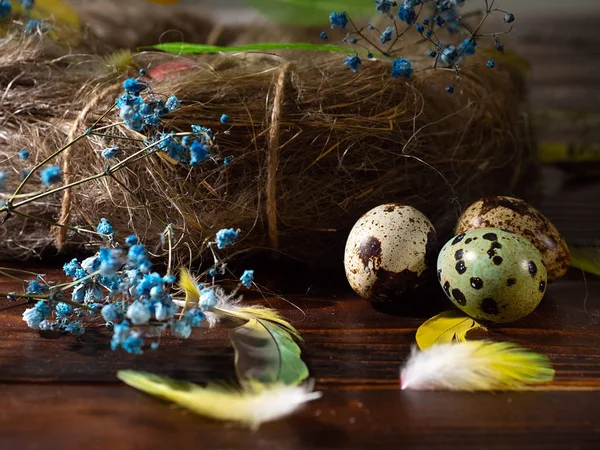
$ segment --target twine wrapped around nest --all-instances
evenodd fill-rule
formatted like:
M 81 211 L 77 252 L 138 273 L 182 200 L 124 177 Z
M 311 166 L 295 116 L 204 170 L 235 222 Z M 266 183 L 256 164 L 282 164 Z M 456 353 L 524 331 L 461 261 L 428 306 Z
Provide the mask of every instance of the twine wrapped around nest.
M 111 177 L 102 178 L 27 205 L 21 212 L 72 226 L 94 226 L 103 216 L 112 221 L 119 240 L 133 232 L 153 243 L 169 223 L 175 224 L 178 256 L 196 255 L 221 227 L 241 228 L 243 237 L 237 248 L 269 248 L 309 262 L 324 265 L 339 264 L 347 232 L 363 213 L 382 202 L 408 203 L 420 209 L 440 227 L 457 216 L 460 205 L 487 194 L 512 192 L 530 162 L 520 120 L 520 95 L 510 74 L 502 69 L 491 71 L 482 64 L 465 71 L 454 95 L 444 93 L 448 72 L 421 71 L 408 81 L 391 78 L 387 62 L 371 62 L 354 75 L 341 64 L 340 57 L 282 52 L 278 54 L 243 54 L 186 58 L 185 65 L 192 68 L 151 84 L 156 94 L 176 94 L 183 107 L 165 120 L 165 129 L 188 131 L 193 123 L 212 128 L 216 135 L 212 159 L 193 169 L 153 154 Z M 9 42 L 1 43 L 0 84 L 3 94 L 0 113 L 0 158 L 12 166 L 13 180 L 24 167 L 39 162 L 89 126 L 109 108 L 120 91 L 123 77 L 98 74 L 99 57 L 66 56 L 49 59 L 33 47 Z M 1 229 L 0 257 L 21 258 L 33 255 L 52 245 L 67 249 L 87 244 L 86 235 L 71 235 L 48 224 L 14 216 Z M 139 143 L 95 135 L 78 142 L 63 155 L 62 163 L 67 183 L 103 171 L 107 164 L 99 152 L 117 143 L 125 156 L 140 148 Z M 134 54 L 136 66 L 151 67 L 185 58 L 155 53 Z M 126 139 L 140 136 L 120 125 L 110 132 Z M 32 150 L 32 160 L 26 164 L 14 157 L 22 147 Z M 119 122 L 116 112 L 104 118 L 101 125 Z M 221 124 L 219 119 L 224 112 L 232 118 L 231 124 Z M 27 188 L 26 193 L 42 189 L 41 183 Z M 9 180 L 7 193 L 19 182 Z M 234 157 L 228 165 L 223 164 L 224 157 Z

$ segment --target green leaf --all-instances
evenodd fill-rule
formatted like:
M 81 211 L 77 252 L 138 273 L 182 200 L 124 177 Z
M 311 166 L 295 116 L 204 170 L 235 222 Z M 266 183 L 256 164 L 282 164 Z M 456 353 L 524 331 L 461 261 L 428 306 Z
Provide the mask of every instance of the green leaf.
M 298 43 L 259 43 L 236 46 L 220 46 L 179 42 L 170 42 L 149 46 L 140 47 L 139 50 L 158 50 L 175 54 L 188 54 L 240 52 L 255 51 L 290 50 L 297 50 L 346 53 L 351 51 L 349 48 L 340 46 L 324 44 Z
M 283 327 L 271 321 L 252 318 L 244 325 L 232 330 L 229 335 L 235 351 L 235 363 L 239 381 L 243 384 L 244 380 L 256 380 L 265 384 L 280 382 L 289 385 L 297 385 L 309 376 L 307 367 L 301 358 L 301 351 L 290 333 Z
M 275 21 L 283 24 L 298 25 L 318 25 L 329 26 L 328 18 L 331 12 L 346 12 L 353 18 L 358 18 L 372 15 L 376 12 L 375 7 L 375 2 L 367 0 L 257 0 L 246 0 L 245 3 Z
M 429 319 L 420 326 L 416 333 L 416 341 L 421 351 L 436 344 L 450 343 L 454 341 L 458 342 L 462 342 L 466 340 L 466 334 L 470 331 L 476 329 L 487 329 L 472 318 L 457 310 L 445 311 Z
M 588 248 L 571 248 L 570 252 L 571 254 L 571 266 L 595 275 L 600 276 L 600 249 L 596 247 L 590 247 Z

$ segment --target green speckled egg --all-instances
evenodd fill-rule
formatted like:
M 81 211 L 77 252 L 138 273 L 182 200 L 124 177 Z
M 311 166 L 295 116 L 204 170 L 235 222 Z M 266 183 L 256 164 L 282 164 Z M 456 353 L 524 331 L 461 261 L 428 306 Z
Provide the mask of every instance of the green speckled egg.
M 437 266 L 438 279 L 446 294 L 455 305 L 464 312 L 474 318 L 499 323 L 511 322 L 525 317 L 537 307 L 546 292 L 547 272 L 540 253 L 528 240 L 516 234 L 494 228 L 482 228 L 461 233 L 448 241 L 439 254 Z

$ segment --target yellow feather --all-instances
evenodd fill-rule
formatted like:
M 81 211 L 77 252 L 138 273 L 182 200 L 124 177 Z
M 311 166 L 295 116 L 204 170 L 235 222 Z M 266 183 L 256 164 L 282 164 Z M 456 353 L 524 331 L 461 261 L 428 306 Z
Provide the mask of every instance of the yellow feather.
M 416 342 L 420 349 L 424 350 L 436 344 L 450 343 L 454 341 L 458 342 L 462 342 L 466 340 L 466 335 L 470 330 L 479 329 L 485 330 L 487 329 L 470 317 L 459 311 L 453 310 L 445 311 L 431 318 L 422 324 L 418 329 L 416 333 Z
M 183 307 L 183 311 L 185 311 L 188 303 L 198 303 L 200 298 L 200 291 L 198 286 L 189 272 L 183 267 L 180 272 L 180 279 L 179 284 L 181 288 L 185 291 L 186 295 L 185 303 Z
M 280 384 L 267 385 L 256 382 L 246 382 L 242 389 L 213 384 L 203 387 L 187 382 L 181 382 L 147 373 L 126 370 L 117 372 L 117 377 L 127 384 L 149 394 L 172 402 L 197 414 L 217 420 L 237 422 L 255 429 L 262 423 L 279 419 L 292 413 L 303 404 L 320 397 L 321 393 L 312 391 L 312 386 L 287 386 Z
M 303 341 L 298 331 L 275 310 L 270 308 L 267 308 L 260 305 L 255 305 L 247 307 L 230 309 L 214 308 L 218 312 L 235 318 L 249 321 L 254 320 L 264 320 L 275 323 L 287 331 L 295 338 L 300 341 Z
M 552 381 L 555 372 L 546 356 L 535 353 L 511 343 L 482 341 L 469 341 L 461 343 L 436 345 L 420 352 L 414 352 L 401 373 L 402 388 L 419 390 L 436 389 L 475 391 L 480 390 L 521 390 L 532 384 Z

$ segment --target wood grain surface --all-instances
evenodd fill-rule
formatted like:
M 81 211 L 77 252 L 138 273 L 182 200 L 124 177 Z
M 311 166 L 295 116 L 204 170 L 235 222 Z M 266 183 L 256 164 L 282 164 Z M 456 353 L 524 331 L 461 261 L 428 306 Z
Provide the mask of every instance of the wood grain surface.
M 424 289 L 403 300 L 405 304 L 395 308 L 376 307 L 341 288 L 314 296 L 288 296 L 288 303 L 274 297 L 266 299 L 296 325 L 304 337 L 303 352 L 323 398 L 306 406 L 300 413 L 284 421 L 264 425 L 255 433 L 198 417 L 122 385 L 115 377 L 117 369 L 138 369 L 198 382 L 233 378 L 233 354 L 228 343 L 225 326 L 212 330 L 201 330 L 188 340 L 164 339 L 157 351 L 147 350 L 143 358 L 109 350 L 107 334 L 100 323 L 80 338 L 65 336 L 49 338 L 27 328 L 20 315 L 27 305 L 2 300 L 0 339 L 0 448 L 43 449 L 82 448 L 149 449 L 173 446 L 183 449 L 262 448 L 266 449 L 335 448 L 351 449 L 374 448 L 498 448 L 591 449 L 600 447 L 600 324 L 600 279 L 590 279 L 583 284 L 581 273 L 574 271 L 565 279 L 549 286 L 544 301 L 531 317 L 489 332 L 493 339 L 515 341 L 549 356 L 558 372 L 555 381 L 541 390 L 514 393 L 484 393 L 408 392 L 398 390 L 398 373 L 414 342 L 415 329 L 430 315 L 449 306 L 439 289 Z M 22 289 L 18 282 L 0 279 L 0 292 Z M 59 271 L 44 271 L 50 276 L 58 275 Z

